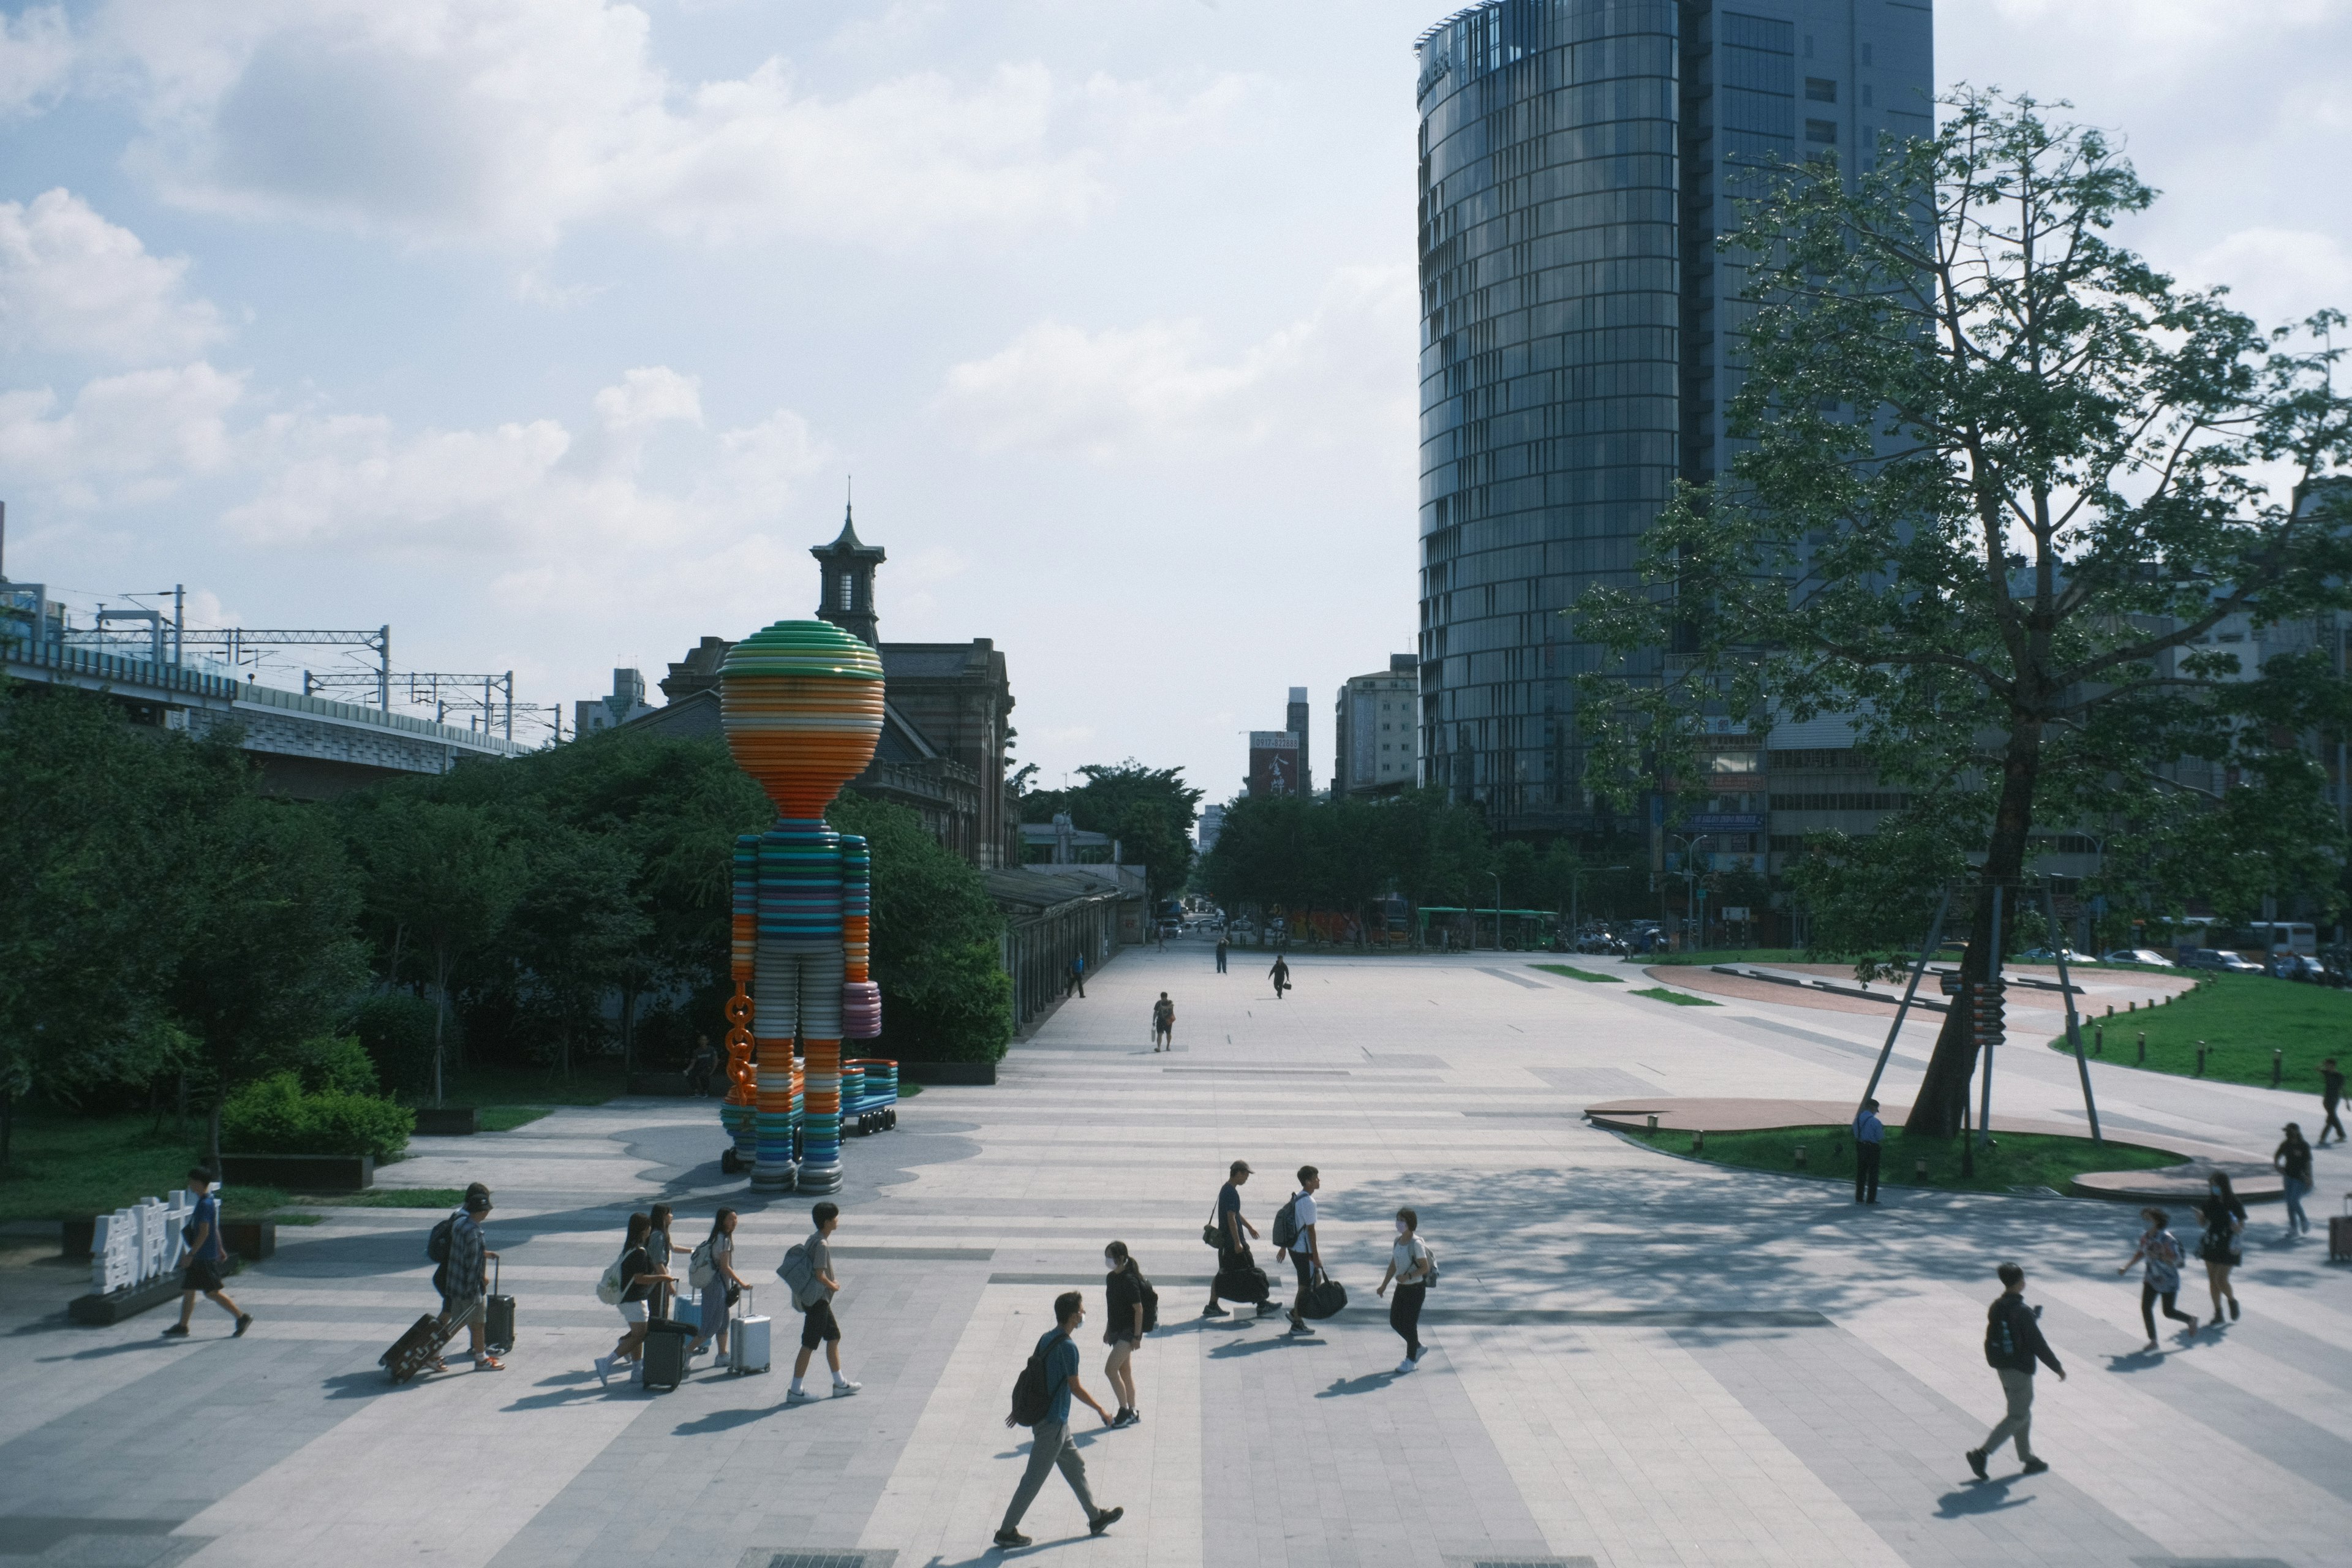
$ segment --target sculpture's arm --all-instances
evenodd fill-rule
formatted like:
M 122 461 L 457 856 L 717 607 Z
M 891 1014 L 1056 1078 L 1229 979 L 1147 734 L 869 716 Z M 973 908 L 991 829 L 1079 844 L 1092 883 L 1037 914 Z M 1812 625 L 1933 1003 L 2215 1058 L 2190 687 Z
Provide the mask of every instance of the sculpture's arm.
M 845 1038 L 866 1039 L 877 1038 L 881 1032 L 879 989 L 870 979 L 871 888 L 870 855 L 866 839 L 857 835 L 843 835 L 840 839 L 845 974 L 843 1006 Z

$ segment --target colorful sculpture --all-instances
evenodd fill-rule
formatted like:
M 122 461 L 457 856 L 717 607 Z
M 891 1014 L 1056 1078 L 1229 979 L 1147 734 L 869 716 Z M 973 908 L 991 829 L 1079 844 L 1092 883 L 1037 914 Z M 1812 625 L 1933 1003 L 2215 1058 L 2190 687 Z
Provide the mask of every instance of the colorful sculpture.
M 880 1035 L 880 993 L 868 978 L 870 867 L 864 838 L 834 832 L 823 818 L 834 797 L 869 763 L 883 726 L 885 678 L 875 648 L 824 621 L 784 621 L 734 645 L 720 669 L 721 721 L 733 759 L 764 789 L 781 815 L 765 833 L 740 837 L 735 847 L 732 966 L 737 995 L 730 1006 L 730 1096 L 722 1115 L 756 1189 L 831 1193 L 840 1187 L 842 1041 Z

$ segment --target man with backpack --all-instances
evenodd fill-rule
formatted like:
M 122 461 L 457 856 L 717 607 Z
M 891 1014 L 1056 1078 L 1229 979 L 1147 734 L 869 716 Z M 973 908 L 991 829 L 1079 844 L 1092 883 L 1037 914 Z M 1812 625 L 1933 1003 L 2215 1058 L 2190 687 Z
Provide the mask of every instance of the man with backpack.
M 790 1249 L 776 1271 L 790 1289 L 793 1306 L 804 1314 L 800 1347 L 786 1399 L 788 1405 L 804 1404 L 814 1398 L 803 1389 L 803 1379 L 816 1348 L 823 1343 L 832 1377 L 832 1395 L 839 1397 L 856 1394 L 863 1385 L 845 1378 L 842 1370 L 839 1344 L 841 1333 L 830 1304 L 841 1287 L 834 1273 L 828 1238 L 838 1225 L 839 1208 L 830 1201 L 817 1203 L 811 1211 L 815 1229 L 806 1241 Z
M 1301 1188 L 1276 1213 L 1272 1236 L 1279 1256 L 1286 1252 L 1294 1265 L 1298 1290 L 1288 1314 L 1291 1335 L 1306 1335 L 1314 1332 L 1303 1314 L 1311 1291 L 1322 1268 L 1317 1237 L 1316 1192 L 1320 1186 L 1318 1168 L 1305 1164 L 1296 1173 Z
M 437 1265 L 433 1280 L 443 1300 L 442 1324 L 450 1334 L 462 1321 L 468 1328 L 474 1369 L 488 1372 L 504 1371 L 503 1363 L 488 1349 L 487 1301 L 487 1261 L 499 1256 L 487 1247 L 480 1226 L 493 1208 L 490 1191 L 483 1183 L 473 1183 L 467 1188 L 461 1206 L 437 1225 L 428 1236 L 427 1255 Z M 443 1370 L 439 1356 L 434 1358 L 435 1371 Z
M 1884 1137 L 1884 1125 L 1878 1115 L 1878 1100 L 1867 1097 L 1853 1120 L 1852 1127 L 1855 1149 L 1855 1203 L 1876 1205 Z
M 1026 1547 L 1033 1542 L 1016 1528 L 1044 1484 L 1048 1469 L 1058 1466 L 1087 1516 L 1090 1535 L 1100 1536 L 1123 1515 L 1123 1508 L 1097 1509 L 1089 1489 L 1083 1459 L 1069 1433 L 1070 1402 L 1073 1395 L 1095 1410 L 1108 1426 L 1114 1417 L 1083 1386 L 1078 1378 L 1080 1356 L 1074 1338 L 1085 1317 L 1081 1292 L 1065 1292 L 1055 1300 L 1055 1327 L 1040 1338 L 1013 1390 L 1013 1407 L 1004 1425 L 1030 1426 L 1034 1436 L 1028 1464 L 992 1542 L 999 1548 Z
M 1989 1479 L 1988 1454 L 2012 1436 L 2026 1476 L 2039 1475 L 2051 1468 L 2030 1451 L 2030 1429 L 2036 1360 L 2049 1366 L 2063 1382 L 2067 1375 L 2039 1330 L 2038 1310 L 2023 1302 L 2024 1270 L 2015 1262 L 2003 1262 L 1997 1271 L 2004 1290 L 1989 1310 L 1985 1352 L 1988 1363 L 1997 1369 L 2006 1399 L 2006 1414 L 1980 1447 L 1964 1456 L 1978 1480 Z

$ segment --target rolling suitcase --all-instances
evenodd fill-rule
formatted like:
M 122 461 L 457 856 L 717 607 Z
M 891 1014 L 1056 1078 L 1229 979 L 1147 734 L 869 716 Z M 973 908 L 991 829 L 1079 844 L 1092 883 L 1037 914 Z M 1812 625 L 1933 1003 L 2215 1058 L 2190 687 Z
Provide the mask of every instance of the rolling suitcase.
M 515 1337 L 515 1301 L 512 1297 L 499 1293 L 498 1259 L 492 1259 L 493 1277 L 485 1309 L 485 1333 L 486 1348 L 494 1354 L 504 1354 L 512 1349 Z
M 742 1290 L 743 1315 L 732 1320 L 729 1325 L 729 1373 L 737 1375 L 765 1373 L 770 1370 L 771 1342 L 771 1319 L 763 1315 L 755 1315 L 751 1311 L 752 1287 L 745 1286 Z
M 2352 1194 L 2347 1194 L 2344 1205 L 2344 1213 L 2328 1218 L 2328 1258 L 2330 1262 L 2352 1262 Z
M 404 1384 L 433 1361 L 455 1334 L 470 1321 L 470 1311 L 445 1327 L 438 1314 L 424 1314 L 379 1359 L 379 1364 L 385 1368 L 394 1384 Z
M 697 1333 L 692 1326 L 677 1320 L 661 1318 L 649 1321 L 642 1352 L 642 1382 L 648 1391 L 674 1391 L 686 1378 L 689 1349 Z

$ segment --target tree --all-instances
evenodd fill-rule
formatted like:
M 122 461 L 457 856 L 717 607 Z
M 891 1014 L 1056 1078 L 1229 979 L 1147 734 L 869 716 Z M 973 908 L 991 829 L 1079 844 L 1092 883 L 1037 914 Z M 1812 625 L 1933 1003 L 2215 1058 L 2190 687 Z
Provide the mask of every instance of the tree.
M 1686 760 L 1698 717 L 1849 714 L 1881 774 L 1981 847 L 1963 979 L 1987 978 L 1993 889 L 2019 895 L 2033 826 L 2230 821 L 2182 758 L 2263 783 L 2316 776 L 2295 736 L 2347 722 L 2342 684 L 2305 661 L 2251 670 L 2209 637 L 2226 622 L 2272 626 L 2352 604 L 2352 513 L 2332 475 L 2352 457 L 2352 417 L 2328 384 L 2336 312 L 2266 334 L 2214 290 L 2187 290 L 2107 237 L 2115 222 L 2147 209 L 2156 196 L 2100 132 L 2049 121 L 2033 100 L 1962 90 L 1937 137 L 1889 149 L 1853 183 L 1827 159 L 1766 184 L 1726 253 L 1750 271 L 1745 379 L 1728 411 L 1744 447 L 1711 489 L 1683 487 L 1643 543 L 1641 589 L 1593 593 L 1579 607 L 1587 626 L 1621 657 L 1668 646 L 1675 657 L 1656 681 L 1582 684 L 1601 780 L 1622 779 L 1637 753 Z M 1976 1054 L 1962 1007 L 1949 1014 L 1907 1125 L 1943 1136 L 1957 1129 Z
M 559 823 L 542 821 L 521 843 L 513 883 L 514 900 L 501 926 L 500 953 L 521 1015 L 533 1022 L 532 1034 L 552 1040 L 557 1068 L 567 1080 L 572 1074 L 574 1048 L 600 1028 L 605 1000 L 651 931 L 654 923 L 640 910 L 633 888 L 639 871 L 637 858 L 617 834 L 593 834 Z
M 457 964 L 497 936 L 520 890 L 520 865 L 497 822 L 488 810 L 403 793 L 387 795 L 367 815 L 362 849 L 366 871 L 365 900 L 380 925 L 404 932 L 428 958 L 436 1008 L 433 1048 L 433 1092 L 436 1106 L 444 1100 L 445 1041 L 450 983 Z
M 913 811 L 845 791 L 826 816 L 837 831 L 859 834 L 868 840 L 872 869 L 871 973 L 883 994 L 885 1033 L 891 1048 L 909 1059 L 994 1061 L 1002 1057 L 1013 1030 L 1012 982 L 1001 964 L 1002 913 L 989 897 L 978 871 L 931 837 Z
M 1049 823 L 1057 812 L 1067 811 L 1076 828 L 1108 835 L 1120 841 L 1125 861 L 1145 868 L 1149 896 L 1154 906 L 1185 887 L 1192 859 L 1192 835 L 1202 791 L 1185 784 L 1180 769 L 1150 769 L 1131 758 L 1117 764 L 1087 764 L 1077 770 L 1087 783 L 1071 790 L 1030 792 L 1021 797 L 1024 822 Z

